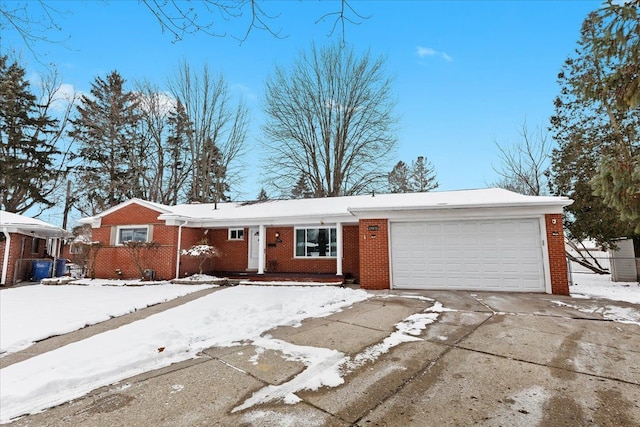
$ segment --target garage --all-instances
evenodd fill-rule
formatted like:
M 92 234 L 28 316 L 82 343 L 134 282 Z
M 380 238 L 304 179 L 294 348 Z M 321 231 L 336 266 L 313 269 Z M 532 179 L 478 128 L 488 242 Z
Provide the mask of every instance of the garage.
M 539 218 L 497 219 L 492 218 L 481 220 L 457 220 L 390 222 L 390 251 L 392 284 L 393 288 L 416 289 L 454 289 L 496 291 L 545 292 L 545 279 L 541 230 Z

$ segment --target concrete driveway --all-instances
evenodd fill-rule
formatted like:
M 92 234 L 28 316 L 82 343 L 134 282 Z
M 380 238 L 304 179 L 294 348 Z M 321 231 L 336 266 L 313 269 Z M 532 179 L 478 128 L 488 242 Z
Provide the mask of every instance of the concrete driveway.
M 638 305 L 608 301 L 583 300 L 540 294 L 502 294 L 498 293 L 378 291 L 375 297 L 327 318 L 307 320 L 298 328 L 282 327 L 269 332 L 272 336 L 294 344 L 336 349 L 355 359 L 384 340 L 401 320 L 432 306 L 434 302 L 410 297 L 419 295 L 434 299 L 453 311 L 442 312 L 435 323 L 427 326 L 419 341 L 402 343 L 375 360 L 364 363 L 344 376 L 344 385 L 296 393 L 301 401 L 295 404 L 277 403 L 253 406 L 236 412 L 231 412 L 260 389 L 285 384 L 307 368 L 301 362 L 286 359 L 278 351 L 258 349 L 251 345 L 206 350 L 201 357 L 94 391 L 87 396 L 12 423 L 17 426 L 371 426 L 433 426 L 474 424 L 488 426 L 640 426 L 640 326 L 607 320 L 619 312 L 640 314 Z M 197 297 L 197 295 L 151 308 L 64 336 L 44 341 L 25 353 L 1 359 L 2 367 L 77 338 L 128 322 Z

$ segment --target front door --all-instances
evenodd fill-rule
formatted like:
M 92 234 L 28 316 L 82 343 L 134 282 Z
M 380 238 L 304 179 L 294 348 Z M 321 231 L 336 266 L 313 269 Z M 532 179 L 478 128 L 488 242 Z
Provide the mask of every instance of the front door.
M 249 228 L 249 246 L 248 253 L 249 251 L 248 260 L 248 270 L 257 270 L 259 265 L 259 250 L 260 246 L 259 241 L 259 228 Z

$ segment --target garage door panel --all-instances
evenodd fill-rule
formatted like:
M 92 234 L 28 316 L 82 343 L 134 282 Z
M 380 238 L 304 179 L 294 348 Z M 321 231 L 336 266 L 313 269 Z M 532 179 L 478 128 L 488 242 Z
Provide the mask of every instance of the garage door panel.
M 391 249 L 393 284 L 397 288 L 428 289 L 445 289 L 545 291 L 540 228 L 538 219 L 520 219 L 518 220 L 481 220 L 399 223 L 391 223 Z

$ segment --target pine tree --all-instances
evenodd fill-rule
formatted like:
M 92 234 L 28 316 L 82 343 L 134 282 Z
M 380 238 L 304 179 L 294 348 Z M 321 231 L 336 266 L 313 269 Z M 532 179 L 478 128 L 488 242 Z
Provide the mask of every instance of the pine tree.
M 594 41 L 602 40 L 606 32 L 605 23 L 595 14 L 591 14 L 584 22 L 575 55 L 567 59 L 558 77 L 560 94 L 555 101 L 555 113 L 551 119 L 552 130 L 559 147 L 552 156 L 552 191 L 556 194 L 570 196 L 575 202 L 566 208 L 568 214 L 566 224 L 569 236 L 578 240 L 592 238 L 605 245 L 620 237 L 640 233 L 640 204 L 638 200 L 640 189 L 640 108 L 629 108 L 626 103 L 618 102 L 619 91 L 622 87 L 617 84 L 615 76 L 620 65 L 619 58 L 598 54 L 599 48 L 594 49 Z
M 62 172 L 54 166 L 54 157 L 60 153 L 54 142 L 57 120 L 51 118 L 32 92 L 29 83 L 25 77 L 25 70 L 15 62 L 10 64 L 8 57 L 0 55 L 0 189 L 0 209 L 21 214 L 35 205 L 52 206 L 53 202 L 50 197 Z
M 78 207 L 84 214 L 95 214 L 130 198 L 143 196 L 139 178 L 145 164 L 146 147 L 136 129 L 140 116 L 137 110 L 138 102 L 135 94 L 124 90 L 125 81 L 116 70 L 107 75 L 105 79 L 97 77 L 90 92 L 90 96 L 83 95 L 77 108 L 77 116 L 72 122 L 72 131 L 68 134 L 80 144 L 78 155 L 82 161 L 77 171 L 77 191 L 84 196 Z
M 436 180 L 435 168 L 425 157 L 419 156 L 415 162 L 412 162 L 410 180 L 411 187 L 414 192 L 425 192 L 436 188 L 440 185 Z
M 166 156 L 165 164 L 167 165 L 168 181 L 164 190 L 164 196 L 162 202 L 169 204 L 177 204 L 179 199 L 182 188 L 190 174 L 190 169 L 191 165 L 188 158 L 189 148 L 189 139 L 193 131 L 183 104 L 178 99 L 175 109 L 172 110 L 168 119 L 169 128 L 169 135 L 167 139 L 165 148 Z
M 308 186 L 307 181 L 304 175 L 300 175 L 300 176 L 295 186 L 291 192 L 291 197 L 294 199 L 310 198 L 313 197 L 313 194 Z
M 269 200 L 269 198 L 265 189 L 263 188 L 262 187 L 257 197 L 257 200 L 262 202 L 265 201 Z
M 390 193 L 406 193 L 411 192 L 409 181 L 410 170 L 406 163 L 400 160 L 394 167 L 388 176 L 389 188 Z
M 425 192 L 437 188 L 439 185 L 436 179 L 435 167 L 423 156 L 419 156 L 416 161 L 413 161 L 410 168 L 404 161 L 399 161 L 388 176 L 389 190 L 392 193 Z

